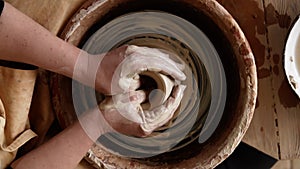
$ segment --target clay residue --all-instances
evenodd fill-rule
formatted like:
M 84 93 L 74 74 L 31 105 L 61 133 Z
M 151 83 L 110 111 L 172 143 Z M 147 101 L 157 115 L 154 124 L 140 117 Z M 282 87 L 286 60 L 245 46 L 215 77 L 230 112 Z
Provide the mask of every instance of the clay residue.
M 239 29 L 237 27 L 233 26 L 230 30 L 231 33 L 236 37 L 238 38 L 236 39 L 241 39 L 241 35 Z
M 272 4 L 268 4 L 265 9 L 266 11 L 266 22 L 267 26 L 278 24 L 280 28 L 284 29 L 288 29 L 291 24 L 292 19 L 291 18 L 286 12 L 288 12 L 286 10 L 282 10 L 280 13 L 280 9 L 275 9 L 275 8 Z M 284 80 L 281 85 L 278 91 L 278 94 L 280 102 L 285 108 L 296 107 L 300 102 L 298 98 L 294 92 L 292 91 L 290 86 L 287 80 Z M 277 77 L 280 73 L 281 67 L 282 67 L 280 63 L 281 57 L 279 54 L 274 54 L 273 57 L 273 62 L 274 66 L 272 67 L 272 71 Z
M 299 103 L 300 105 L 300 100 L 297 96 L 292 90 L 289 84 L 288 85 L 288 81 L 285 80 L 281 85 L 278 91 L 278 95 L 280 100 L 280 103 L 286 108 L 296 107 Z
M 90 6 L 86 8 L 88 9 L 82 9 L 78 12 L 77 13 L 73 18 L 72 21 L 73 24 L 72 25 L 66 34 L 65 39 L 69 39 L 71 36 L 77 29 L 80 25 L 80 22 L 92 12 L 95 10 L 104 3 L 107 1 L 105 0 L 98 0 L 100 1 L 96 1 Z
M 272 56 L 274 65 L 272 69 L 273 73 L 277 76 L 279 76 L 280 70 L 280 65 L 279 67 L 280 62 L 281 58 L 280 60 L 280 55 L 279 54 L 275 54 Z
M 290 16 L 287 15 L 286 10 L 285 13 L 281 13 L 274 9 L 276 8 L 271 4 L 268 4 L 266 8 L 266 22 L 267 26 L 273 25 L 278 23 L 281 28 L 285 28 L 288 29 L 290 25 L 292 20 Z
M 279 76 L 280 70 L 278 65 L 275 65 L 275 67 L 274 65 L 272 69 L 274 74 L 278 76 Z
M 280 60 L 280 58 L 279 54 L 274 54 L 273 57 L 273 61 L 275 64 L 279 64 Z
M 239 48 L 239 52 L 241 56 L 242 54 L 244 56 L 249 54 L 250 52 L 250 50 L 247 44 L 244 42 L 244 44 L 243 42 Z
M 246 1 L 236 0 L 218 0 L 218 2 L 224 6 L 235 19 L 238 23 L 239 25 L 242 29 L 246 37 L 249 42 L 256 60 L 256 65 L 258 69 L 264 65 L 265 59 L 265 54 L 266 48 L 255 35 L 259 34 L 263 35 L 266 34 L 265 23 L 264 12 L 263 10 L 259 8 L 259 6 L 258 2 L 251 0 Z
M 271 71 L 270 70 L 265 68 L 262 68 L 258 70 L 258 78 L 261 79 L 268 77 L 271 75 Z

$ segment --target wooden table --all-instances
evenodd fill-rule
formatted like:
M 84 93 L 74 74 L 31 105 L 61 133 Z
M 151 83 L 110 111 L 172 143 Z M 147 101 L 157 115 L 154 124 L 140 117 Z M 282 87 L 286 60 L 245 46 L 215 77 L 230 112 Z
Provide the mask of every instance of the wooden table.
M 235 18 L 243 30 L 250 44 L 256 60 L 259 82 L 258 93 L 258 97 L 256 109 L 252 123 L 244 138 L 244 142 L 273 157 L 279 159 L 289 159 L 300 158 L 300 101 L 290 87 L 284 73 L 283 64 L 283 51 L 288 31 L 294 19 L 300 12 L 300 0 L 218 0 Z
M 255 114 L 251 125 L 243 141 L 263 152 L 277 159 L 289 159 L 300 158 L 300 99 L 296 97 L 289 85 L 285 76 L 282 63 L 283 59 L 283 50 L 288 30 L 293 20 L 300 12 L 300 0 L 218 0 L 235 18 L 243 30 L 250 44 L 255 56 L 256 60 L 259 82 L 259 87 L 257 104 Z M 61 30 L 66 22 L 85 0 L 6 0 L 13 5 L 38 22 L 54 34 L 58 34 Z M 45 93 L 45 90 L 41 90 L 38 95 Z

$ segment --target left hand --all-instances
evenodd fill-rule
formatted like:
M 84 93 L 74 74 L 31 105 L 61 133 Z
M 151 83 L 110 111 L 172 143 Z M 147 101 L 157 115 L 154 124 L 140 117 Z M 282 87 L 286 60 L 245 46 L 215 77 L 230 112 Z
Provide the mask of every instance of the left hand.
M 124 93 L 136 90 L 140 86 L 139 73 L 147 70 L 157 72 L 168 75 L 179 81 L 184 81 L 186 77 L 184 73 L 182 72 L 185 67 L 181 64 L 177 63 L 170 58 L 170 54 L 158 49 L 145 47 L 140 47 L 131 45 L 129 46 L 123 46 L 111 51 L 104 55 L 101 61 L 100 66 L 97 73 L 96 84 L 95 88 L 100 92 L 107 95 L 114 95 L 120 93 Z

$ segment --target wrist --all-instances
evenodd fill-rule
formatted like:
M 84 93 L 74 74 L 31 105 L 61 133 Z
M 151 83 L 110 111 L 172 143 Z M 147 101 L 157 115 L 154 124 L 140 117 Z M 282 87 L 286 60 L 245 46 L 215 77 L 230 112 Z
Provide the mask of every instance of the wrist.
M 73 75 L 73 77 L 72 78 L 77 80 L 82 83 L 88 86 L 95 88 L 100 92 L 105 89 L 104 88 L 103 85 L 95 85 L 101 83 L 95 83 L 101 79 L 103 82 L 100 84 L 105 83 L 103 71 L 101 69 L 100 71 L 98 70 L 102 59 L 103 57 L 99 55 L 93 55 L 86 52 L 82 50 L 78 55 L 77 59 L 74 64 Z
M 104 117 L 100 111 L 98 107 L 95 108 L 90 110 L 86 112 L 81 116 L 79 118 L 79 122 L 82 128 L 88 137 L 94 142 L 102 135 L 105 134 L 110 131 L 110 128 Z

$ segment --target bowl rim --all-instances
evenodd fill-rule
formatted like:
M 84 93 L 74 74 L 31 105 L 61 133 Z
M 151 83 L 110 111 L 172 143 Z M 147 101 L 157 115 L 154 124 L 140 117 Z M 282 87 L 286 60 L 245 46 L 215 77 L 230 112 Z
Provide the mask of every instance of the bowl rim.
M 286 38 L 283 54 L 284 59 L 283 60 L 283 65 L 285 73 L 285 77 L 287 78 L 289 84 L 297 96 L 300 98 L 300 66 L 299 64 L 297 68 L 297 59 L 295 58 L 300 56 L 300 54 L 296 56 L 297 49 L 297 43 L 300 43 L 300 15 L 298 15 L 294 20 L 289 29 L 288 34 Z M 300 59 L 298 58 L 299 62 L 300 64 Z

